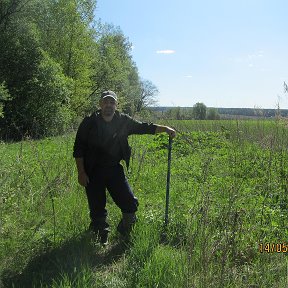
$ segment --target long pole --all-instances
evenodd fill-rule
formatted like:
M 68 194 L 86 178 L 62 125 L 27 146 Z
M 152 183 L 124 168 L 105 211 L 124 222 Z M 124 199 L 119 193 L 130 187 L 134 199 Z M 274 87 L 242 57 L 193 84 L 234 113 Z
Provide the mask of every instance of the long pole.
M 171 163 L 171 159 L 172 143 L 172 139 L 173 138 L 169 137 L 168 154 L 168 165 L 167 174 L 166 191 L 166 199 L 165 216 L 165 227 L 168 223 L 168 213 L 169 209 L 170 187 L 170 177 Z

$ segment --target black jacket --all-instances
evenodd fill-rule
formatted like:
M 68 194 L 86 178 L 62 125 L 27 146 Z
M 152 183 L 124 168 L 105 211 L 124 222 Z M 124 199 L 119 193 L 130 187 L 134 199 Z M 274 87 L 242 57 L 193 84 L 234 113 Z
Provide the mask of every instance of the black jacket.
M 90 116 L 84 118 L 78 129 L 75 140 L 73 153 L 73 157 L 78 158 L 83 158 L 85 171 L 89 175 L 93 172 L 93 168 L 96 165 L 102 166 L 101 159 L 103 152 L 111 154 L 115 151 L 113 158 L 117 162 L 123 159 L 126 163 L 128 170 L 131 153 L 131 148 L 128 143 L 128 136 L 134 134 L 155 134 L 156 125 L 150 123 L 140 122 L 123 113 L 116 111 L 111 124 L 112 129 L 114 129 L 111 135 L 114 135 L 107 139 L 107 143 L 103 143 L 103 139 L 101 133 L 101 126 L 104 122 L 99 110 Z

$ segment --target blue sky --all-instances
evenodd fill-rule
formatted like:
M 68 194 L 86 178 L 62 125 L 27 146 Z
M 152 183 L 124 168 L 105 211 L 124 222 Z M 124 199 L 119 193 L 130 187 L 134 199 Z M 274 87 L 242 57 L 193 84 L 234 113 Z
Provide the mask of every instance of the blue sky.
M 133 45 L 132 56 L 137 66 L 141 77 L 153 82 L 159 90 L 158 101 L 159 106 L 192 106 L 200 101 L 209 107 L 239 107 L 276 108 L 279 103 L 281 109 L 288 109 L 288 95 L 283 92 L 283 82 L 288 80 L 288 0 L 282 0 L 192 0 L 180 0 L 176 1 L 162 0 L 97 0 L 96 18 L 100 18 L 104 22 L 119 26 L 125 35 Z

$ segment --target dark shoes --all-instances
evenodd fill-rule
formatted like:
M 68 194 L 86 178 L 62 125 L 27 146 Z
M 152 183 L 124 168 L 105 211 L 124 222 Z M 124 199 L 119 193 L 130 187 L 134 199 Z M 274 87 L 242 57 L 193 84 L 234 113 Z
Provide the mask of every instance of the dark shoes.
M 101 218 L 98 218 L 90 224 L 89 230 L 95 233 L 99 241 L 102 245 L 107 245 L 108 241 L 108 235 L 110 231 L 109 226 L 109 225 L 106 221 L 105 217 Z M 122 213 L 122 218 L 117 227 L 117 231 L 125 238 L 129 238 L 129 236 L 137 219 L 135 213 Z
M 108 243 L 108 235 L 110 231 L 107 227 L 106 229 L 103 230 L 98 232 L 98 234 L 99 240 L 102 245 L 107 245 Z
M 137 219 L 135 213 L 122 213 L 122 218 L 117 227 L 117 230 L 122 236 L 127 237 L 128 237 L 133 228 L 134 225 Z
M 89 229 L 91 231 L 95 234 L 99 241 L 102 245 L 107 245 L 108 243 L 108 235 L 110 231 L 109 226 L 106 222 L 102 222 L 104 223 L 91 223 Z
M 117 231 L 123 236 L 125 236 L 129 235 L 130 231 L 129 231 L 125 228 L 123 223 L 123 219 L 122 218 L 117 227 Z

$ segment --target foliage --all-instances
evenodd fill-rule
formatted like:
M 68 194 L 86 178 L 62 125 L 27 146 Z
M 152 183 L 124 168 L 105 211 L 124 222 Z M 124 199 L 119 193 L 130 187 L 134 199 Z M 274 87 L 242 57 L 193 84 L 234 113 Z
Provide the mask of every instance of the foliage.
M 17 24 L 10 27 L 9 33 L 3 33 L 1 36 L 5 44 L 0 46 L 1 52 L 0 61 L 3 68 L 0 73 L 0 78 L 7 82 L 6 86 L 11 97 L 10 101 L 6 102 L 3 108 L 5 118 L 1 120 L 2 131 L 6 136 L 16 139 L 20 139 L 28 135 L 33 137 L 37 137 L 62 132 L 70 117 L 61 106 L 65 103 L 69 103 L 71 91 L 71 82 L 63 74 L 60 65 L 53 61 L 48 54 L 41 49 L 39 43 L 37 33 L 28 25 L 21 23 L 21 27 Z M 18 35 L 21 30 L 21 36 Z M 9 55 L 13 54 L 13 57 Z
M 45 53 L 43 53 L 43 57 L 33 78 L 28 83 L 31 91 L 26 103 L 27 105 L 26 115 L 28 114 L 33 121 L 32 123 L 28 123 L 26 127 L 32 127 L 33 130 L 27 132 L 30 135 L 34 138 L 40 135 L 53 135 L 62 133 L 67 130 L 72 119 L 72 110 L 68 109 L 71 101 L 72 81 L 62 73 L 61 67 L 56 63 Z
M 169 119 L 173 119 L 180 120 L 182 118 L 181 111 L 180 107 L 175 107 L 168 109 L 165 114 L 165 118 Z
M 207 112 L 206 119 L 209 120 L 219 120 L 220 118 L 220 116 L 216 108 L 209 108 Z
M 4 111 L 5 118 L 1 120 L 2 131 L 7 135 L 9 133 L 15 136 L 16 140 L 20 136 L 24 134 L 27 127 L 25 121 L 29 116 L 26 112 L 28 95 L 30 91 L 28 81 L 33 78 L 33 76 L 41 60 L 41 53 L 37 40 L 37 35 L 31 30 L 29 25 L 24 23 L 23 23 L 20 18 L 19 23 L 12 23 L 5 32 L 0 34 L 1 41 L 0 50 L 0 66 L 2 67 L 0 73 L 0 81 L 4 81 L 11 97 L 11 101 L 4 103 L 3 111 Z
M 94 111 L 98 103 L 100 92 L 108 89 L 115 90 L 119 96 L 120 104 L 120 109 L 131 114 L 138 112 L 151 102 L 157 91 L 156 87 L 149 81 L 140 80 L 137 68 L 131 56 L 131 44 L 120 29 L 107 24 L 95 23 L 93 19 L 96 5 L 96 0 L 62 0 L 58 1 L 22 0 L 5 0 L 0 6 L 0 49 L 1 117 L 0 126 L 2 139 L 9 139 L 18 140 L 27 136 L 34 137 L 40 137 L 62 133 L 79 121 L 85 115 Z M 11 101 L 6 99 L 9 93 Z
M 165 117 L 166 119 L 170 119 L 181 120 L 186 119 L 186 120 L 190 119 L 202 120 L 206 119 L 211 120 L 218 120 L 220 119 L 220 115 L 217 110 L 216 108 L 211 108 L 207 109 L 207 107 L 202 103 L 197 103 L 192 107 L 177 107 L 169 108 L 165 113 Z
M 7 89 L 4 81 L 1 85 L 0 83 L 0 118 L 3 118 L 4 117 L 3 110 L 3 102 L 10 100 L 11 97 L 10 96 L 8 89 Z
M 139 112 L 145 108 L 149 107 L 147 106 L 152 106 L 156 104 L 155 96 L 156 98 L 156 96 L 159 92 L 157 88 L 151 81 L 147 80 L 141 80 L 140 85 L 141 93 L 140 91 L 140 96 L 138 100 L 136 98 L 136 112 Z
M 198 120 L 202 120 L 206 119 L 206 112 L 207 108 L 206 108 L 205 104 L 201 103 L 196 103 L 193 107 L 193 113 L 194 119 Z
M 94 1 L 80 0 L 78 1 L 66 0 L 60 1 L 47 1 L 43 4 L 41 0 L 35 5 L 32 13 L 33 19 L 39 32 L 41 46 L 49 55 L 52 59 L 62 67 L 64 75 L 73 80 L 71 99 L 68 108 L 77 114 L 81 114 L 91 105 L 88 96 L 91 92 L 92 83 L 91 79 L 93 72 L 92 66 L 93 56 L 96 45 L 93 38 L 95 34 L 90 27 L 95 7 Z
M 9 25 L 12 18 L 27 5 L 30 0 L 3 0 L 1 1 L 0 10 L 0 31 L 5 31 L 8 25 Z
M 97 103 L 101 91 L 108 90 L 112 90 L 118 93 L 120 109 L 133 115 L 135 109 L 134 104 L 134 100 L 139 94 L 139 87 L 140 83 L 137 68 L 130 55 L 132 45 L 119 28 L 115 28 L 109 25 L 99 26 L 100 36 L 97 42 L 97 50 L 95 56 L 93 81 L 96 85 L 94 90 L 96 97 L 94 96 L 95 102 Z

